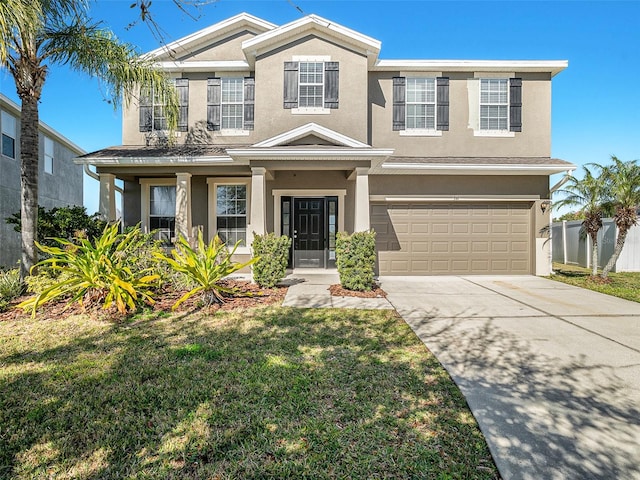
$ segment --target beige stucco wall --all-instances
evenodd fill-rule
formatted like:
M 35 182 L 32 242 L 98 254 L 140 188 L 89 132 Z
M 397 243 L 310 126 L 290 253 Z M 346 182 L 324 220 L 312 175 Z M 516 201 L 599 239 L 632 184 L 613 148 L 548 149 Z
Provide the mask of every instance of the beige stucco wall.
M 242 42 L 254 37 L 256 33 L 245 29 L 241 29 L 228 35 L 224 39 L 191 52 L 181 52 L 179 49 L 176 53 L 177 60 L 184 61 L 192 60 L 195 61 L 217 61 L 240 60 L 246 60 L 242 48 Z
M 474 78 L 474 73 L 441 73 L 450 78 L 450 103 L 449 130 L 441 132 L 441 136 L 422 137 L 416 136 L 403 136 L 397 131 L 392 130 L 393 77 L 400 75 L 400 72 L 370 72 L 369 77 L 370 118 L 369 139 L 373 146 L 381 148 L 395 148 L 395 156 L 462 157 L 498 157 L 502 156 L 549 157 L 551 150 L 551 82 L 549 74 L 514 73 L 523 79 L 522 96 L 523 109 L 522 132 L 516 132 L 513 137 L 477 137 L 469 126 L 469 103 L 468 80 Z

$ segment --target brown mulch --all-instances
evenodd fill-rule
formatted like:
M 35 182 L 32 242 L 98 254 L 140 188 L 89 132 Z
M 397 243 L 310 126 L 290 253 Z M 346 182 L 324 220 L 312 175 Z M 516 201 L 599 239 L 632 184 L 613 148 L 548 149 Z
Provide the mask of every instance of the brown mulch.
M 238 294 L 232 295 L 223 294 L 224 303 L 204 306 L 200 295 L 196 294 L 181 304 L 176 311 L 185 313 L 197 310 L 212 312 L 219 310 L 226 311 L 278 304 L 283 301 L 287 291 L 287 287 L 262 288 L 257 285 L 247 281 L 230 280 L 222 283 L 225 287 L 237 290 Z M 99 303 L 81 305 L 76 302 L 67 306 L 66 299 L 42 305 L 38 309 L 38 318 L 64 318 L 79 314 L 86 314 L 93 318 L 120 320 L 128 318 L 118 313 L 114 307 L 104 311 Z M 156 293 L 154 305 L 149 307 L 156 312 L 166 311 L 170 312 L 173 305 L 187 290 L 180 291 L 165 289 Z M 4 312 L 0 312 L 0 321 L 5 321 L 26 318 L 31 314 L 14 307 L 30 297 L 27 295 L 10 301 L 10 308 Z
M 373 289 L 369 291 L 358 291 L 350 290 L 343 288 L 340 284 L 330 285 L 329 290 L 332 296 L 343 296 L 365 298 L 377 298 L 386 297 L 386 292 L 383 291 L 378 285 L 374 285 Z

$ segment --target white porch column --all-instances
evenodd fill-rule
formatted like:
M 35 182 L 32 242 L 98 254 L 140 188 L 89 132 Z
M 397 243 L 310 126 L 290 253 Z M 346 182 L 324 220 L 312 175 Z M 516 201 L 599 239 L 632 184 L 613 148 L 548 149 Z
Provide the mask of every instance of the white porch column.
M 251 193 L 250 191 L 251 198 L 250 221 L 249 229 L 247 237 L 247 243 L 251 246 L 252 238 L 252 233 L 262 234 L 266 234 L 266 169 L 263 167 L 252 167 Z
M 370 228 L 370 216 L 369 193 L 368 173 L 369 169 L 366 167 L 356 167 L 355 190 L 354 232 L 363 231 L 368 231 Z
M 176 240 L 180 235 L 190 242 L 192 241 L 192 224 L 191 201 L 191 173 L 176 173 L 176 200 L 175 223 Z
M 116 213 L 115 190 L 115 175 L 107 173 L 99 173 L 100 183 L 99 212 L 103 219 L 112 222 L 116 220 L 117 212 Z

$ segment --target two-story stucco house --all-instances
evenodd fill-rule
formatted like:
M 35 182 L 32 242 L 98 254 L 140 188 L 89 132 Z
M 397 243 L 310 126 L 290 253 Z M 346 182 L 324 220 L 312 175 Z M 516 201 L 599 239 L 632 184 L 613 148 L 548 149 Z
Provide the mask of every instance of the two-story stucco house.
M 20 235 L 14 231 L 13 225 L 6 224 L 5 219 L 16 213 L 20 212 L 21 204 L 20 118 L 21 114 L 20 106 L 4 95 L 0 94 L 0 129 L 1 133 L 0 172 L 0 267 L 15 267 L 21 256 L 21 246 Z M 83 204 L 83 170 L 81 166 L 74 163 L 73 159 L 86 152 L 68 139 L 43 122 L 39 124 L 39 175 L 38 204 L 48 209 Z
M 181 107 L 174 148 L 162 145 L 168 134 L 161 105 L 154 102 L 153 92 L 145 92 L 123 112 L 123 145 L 91 153 L 77 161 L 95 165 L 100 175 L 102 212 L 115 218 L 114 180 L 124 181 L 124 223 L 131 225 L 141 222 L 144 229 L 159 229 L 169 238 L 202 228 L 209 237 L 217 233 L 229 243 L 244 242 L 239 252 L 248 255 L 253 233 L 274 232 L 293 237 L 291 267 L 329 268 L 335 265 L 335 232 L 376 230 L 379 274 L 394 275 L 441 274 L 547 274 L 549 270 L 549 175 L 574 169 L 568 162 L 551 158 L 551 79 L 568 65 L 566 61 L 380 60 L 381 42 L 313 14 L 281 26 L 242 13 L 147 54 L 175 78 Z

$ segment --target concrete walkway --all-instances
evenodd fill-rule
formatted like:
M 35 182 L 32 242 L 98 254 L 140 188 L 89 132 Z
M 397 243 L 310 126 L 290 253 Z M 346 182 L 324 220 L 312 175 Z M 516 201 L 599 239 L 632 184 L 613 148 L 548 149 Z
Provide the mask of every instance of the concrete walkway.
M 317 269 L 306 271 L 297 268 L 295 273 L 288 275 L 282 283 L 289 286 L 283 305 L 287 307 L 308 308 L 342 308 L 365 309 L 393 309 L 393 307 L 384 297 L 372 298 L 346 297 L 332 296 L 329 291 L 329 286 L 340 283 L 337 272 L 326 272 L 318 273 Z
M 519 277 L 423 277 L 415 278 L 383 277 L 381 282 L 390 302 L 450 373 L 466 398 L 485 436 L 503 479 L 640 479 L 640 304 L 540 278 L 523 276 Z

